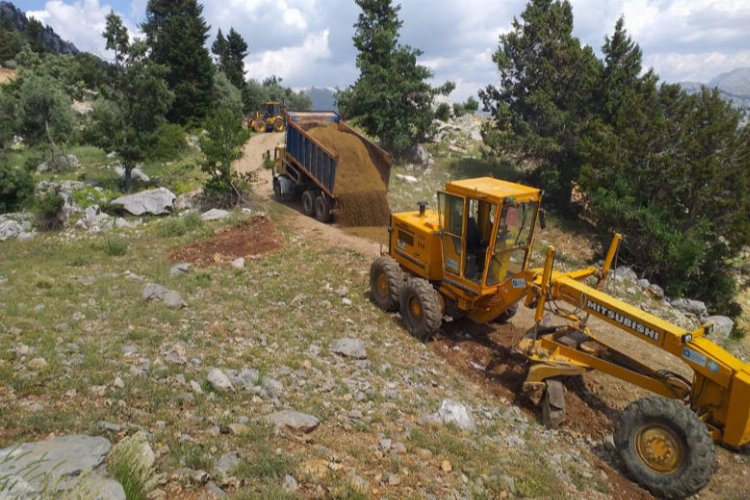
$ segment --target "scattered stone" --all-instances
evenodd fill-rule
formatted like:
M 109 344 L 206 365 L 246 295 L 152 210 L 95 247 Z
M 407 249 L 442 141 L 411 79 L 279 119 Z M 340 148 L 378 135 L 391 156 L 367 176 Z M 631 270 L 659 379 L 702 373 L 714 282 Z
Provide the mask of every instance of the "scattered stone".
M 97 428 L 102 431 L 107 432 L 118 433 L 124 429 L 123 425 L 115 424 L 110 422 L 104 421 L 99 421 L 97 424 Z
M 216 368 L 212 368 L 209 372 L 207 376 L 207 380 L 216 391 L 221 393 L 234 390 L 234 388 L 228 377 L 220 369 Z
M 658 285 L 651 283 L 647 289 L 647 290 L 651 295 L 658 299 L 664 299 L 665 295 L 665 292 L 663 288 Z
M 441 466 L 441 470 L 446 473 L 450 473 L 453 469 L 451 463 L 447 459 L 442 461 Z
M 209 477 L 208 473 L 203 470 L 199 470 L 188 468 L 180 468 L 174 471 L 173 476 L 177 478 L 180 482 L 200 485 L 204 484 L 208 481 Z
M 188 263 L 181 263 L 174 266 L 170 269 L 170 277 L 175 278 L 181 276 L 190 272 L 192 265 Z
M 337 289 L 336 289 L 334 293 L 340 297 L 344 298 L 348 295 L 350 291 L 348 287 L 342 285 L 342 286 Z
M 415 144 L 407 149 L 404 154 L 404 156 L 409 162 L 417 164 L 426 167 L 432 165 L 434 161 L 431 155 L 424 145 L 420 144 Z
M 262 386 L 267 392 L 271 397 L 280 397 L 283 393 L 283 385 L 280 381 L 270 378 L 264 378 Z
M 201 220 L 208 222 L 209 221 L 216 221 L 226 219 L 231 213 L 227 211 L 222 209 L 212 209 L 207 211 L 201 215 Z
M 230 452 L 222 455 L 216 464 L 215 469 L 223 481 L 225 481 L 233 475 L 236 468 L 240 463 L 240 458 L 236 452 Z
M 405 454 L 407 450 L 405 444 L 400 442 L 395 442 L 397 443 L 393 443 L 391 450 L 392 454 Z
M 116 377 L 113 383 L 114 386 L 120 389 L 122 389 L 125 387 L 125 383 L 124 382 L 120 377 Z
M 240 423 L 233 423 L 228 425 L 229 430 L 231 435 L 240 436 L 244 436 L 249 433 L 250 429 L 247 425 Z
M 336 354 L 346 357 L 356 359 L 367 359 L 367 354 L 365 344 L 361 340 L 349 338 L 343 338 L 335 341 L 331 346 L 331 351 Z
M 131 179 L 135 181 L 146 183 L 150 182 L 150 177 L 143 172 L 140 168 L 136 167 L 131 170 Z M 112 167 L 116 174 L 122 179 L 124 179 L 126 172 L 124 167 L 120 165 L 115 165 L 117 166 Z
M 350 300 L 352 299 L 346 298 L 346 297 L 342 299 L 342 304 L 346 306 L 352 306 L 353 304 L 354 303 Z
M 41 370 L 47 367 L 48 365 L 47 361 L 43 358 L 40 357 L 29 360 L 28 367 L 35 370 Z
M 206 486 L 209 493 L 215 497 L 220 498 L 224 498 L 228 496 L 215 482 L 209 481 Z
M 162 302 L 169 307 L 180 308 L 187 307 L 188 304 L 184 301 L 179 293 L 158 284 L 150 283 L 144 287 L 142 294 L 145 301 L 157 300 Z
M 168 364 L 177 365 L 183 365 L 187 364 L 188 360 L 187 353 L 184 347 L 180 344 L 175 344 L 166 351 L 162 353 L 162 357 L 164 361 Z
M 0 476 L 7 485 L 12 485 L 0 495 L 3 498 L 37 498 L 46 486 L 46 493 L 59 492 L 77 486 L 75 481 L 84 472 L 97 470 L 104 462 L 111 449 L 111 443 L 104 438 L 81 435 L 69 435 L 32 443 L 25 443 L 0 450 Z M 123 494 L 112 498 L 124 498 Z
M 201 198 L 203 194 L 203 189 L 199 188 L 190 192 L 181 194 L 176 198 L 174 206 L 174 211 L 192 210 L 198 208 L 200 204 Z
M 722 340 L 727 340 L 731 335 L 735 325 L 734 321 L 730 318 L 725 316 L 716 315 L 714 316 L 710 316 L 704 321 L 707 323 L 712 323 L 714 327 L 713 335 Z
M 258 370 L 248 368 L 244 368 L 238 372 L 235 370 L 227 370 L 227 376 L 234 387 L 250 391 L 255 388 L 260 378 L 260 374 Z
M 638 286 L 643 289 L 648 289 L 648 287 L 652 284 L 646 279 L 639 279 L 637 282 Z
M 134 470 L 139 470 L 146 474 L 150 474 L 156 460 L 156 456 L 148 441 L 148 436 L 144 431 L 140 431 L 135 434 L 125 438 L 115 445 L 109 458 L 110 462 L 117 459 L 120 454 L 124 455 Z
M 442 420 L 437 416 L 433 414 L 426 414 L 419 417 L 416 423 L 421 426 L 425 426 L 438 425 L 442 423 Z
M 383 451 L 388 452 L 391 448 L 392 444 L 392 440 L 390 439 L 384 438 L 379 441 L 380 447 Z
M 369 484 L 365 479 L 358 475 L 353 471 L 350 478 L 350 486 L 356 491 L 361 494 L 365 495 L 369 493 L 370 488 Z
M 29 346 L 24 344 L 21 344 L 16 348 L 15 353 L 17 357 L 18 358 L 22 358 L 30 354 L 31 350 Z
M 203 394 L 203 391 L 200 385 L 200 384 L 193 380 L 192 379 L 189 383 L 189 384 L 191 388 L 195 393 L 200 395 Z
M 472 430 L 475 428 L 475 424 L 470 412 L 463 404 L 450 399 L 446 399 L 442 401 L 438 414 L 444 423 L 453 423 L 463 430 Z
M 232 267 L 237 270 L 241 270 L 245 268 L 245 259 L 241 257 L 233 261 L 231 264 Z
M 284 490 L 290 493 L 296 492 L 298 488 L 298 484 L 295 478 L 287 473 L 284 478 L 282 484 Z
M 33 231 L 31 222 L 25 215 L 17 214 L 6 214 L 4 215 L 0 215 L 0 241 L 4 241 L 16 239 L 21 240 L 27 240 L 32 238 L 37 234 Z
M 396 177 L 399 181 L 400 180 L 409 184 L 413 184 L 418 182 L 418 180 L 416 177 L 409 175 L 400 174 L 396 174 L 395 178 Z
M 707 308 L 704 302 L 690 299 L 681 298 L 672 300 L 671 303 L 672 307 L 679 310 L 696 316 L 702 320 L 708 316 Z
M 157 189 L 145 191 L 131 195 L 120 197 L 111 202 L 112 205 L 119 206 L 129 213 L 136 216 L 149 215 L 166 215 L 172 212 L 175 200 L 175 196 L 172 192 L 165 188 L 159 188 Z
M 283 428 L 287 428 L 293 431 L 300 431 L 306 433 L 312 432 L 321 423 L 317 418 L 311 415 L 293 411 L 281 411 L 262 417 L 263 420 L 274 425 L 278 429 Z
M 388 482 L 389 486 L 397 486 L 402 482 L 397 474 L 390 473 L 388 477 Z

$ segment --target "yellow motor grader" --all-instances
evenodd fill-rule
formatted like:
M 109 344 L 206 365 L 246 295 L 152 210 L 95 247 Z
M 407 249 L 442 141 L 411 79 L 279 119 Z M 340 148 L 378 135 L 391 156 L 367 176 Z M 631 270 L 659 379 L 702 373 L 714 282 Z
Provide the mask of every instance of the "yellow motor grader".
M 745 364 L 708 339 L 713 329 L 710 323 L 690 332 L 613 297 L 603 291 L 621 238 L 616 234 L 601 270 L 593 267 L 566 273 L 554 271 L 555 250 L 549 246 L 543 268 L 529 268 L 536 226 L 544 227 L 541 190 L 492 178 L 478 178 L 448 183 L 438 194 L 438 210 L 429 210 L 420 202 L 418 211 L 393 214 L 389 228 L 389 250 L 372 263 L 370 277 L 372 302 L 387 311 L 398 311 L 410 333 L 425 341 L 440 329 L 443 316 L 466 317 L 477 323 L 509 320 L 520 302 L 535 309 L 535 324 L 515 348 L 530 361 L 524 389 L 541 393 L 543 422 L 554 427 L 565 420 L 562 378 L 597 370 L 637 385 L 657 394 L 631 403 L 616 419 L 614 440 L 627 472 L 634 480 L 658 496 L 683 497 L 696 493 L 706 485 L 714 469 L 715 453 L 712 440 L 734 448 L 750 443 L 750 364 Z M 592 315 L 653 346 L 673 354 L 693 370 L 692 381 L 671 371 L 651 367 L 597 339 L 586 324 Z M 566 320 L 559 326 L 546 326 L 542 321 L 547 310 Z
M 255 112 L 255 116 L 246 118 L 244 124 L 245 128 L 250 128 L 258 133 L 271 132 L 283 132 L 286 128 L 285 114 L 282 103 L 275 101 L 266 101 L 261 104 L 261 109 Z

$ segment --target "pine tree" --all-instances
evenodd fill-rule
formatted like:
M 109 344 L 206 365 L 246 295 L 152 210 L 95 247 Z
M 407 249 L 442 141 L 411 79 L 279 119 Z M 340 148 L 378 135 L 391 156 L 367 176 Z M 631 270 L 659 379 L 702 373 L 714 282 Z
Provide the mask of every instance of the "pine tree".
M 362 10 L 355 27 L 354 46 L 358 51 L 357 66 L 361 74 L 353 86 L 337 94 L 338 106 L 347 117 L 356 119 L 369 134 L 379 137 L 384 147 L 401 153 L 413 144 L 426 140 L 431 134 L 435 116 L 432 105 L 435 96 L 441 93 L 448 94 L 454 87 L 449 83 L 435 89 L 426 81 L 432 77 L 431 71 L 416 62 L 422 52 L 409 46 L 399 44 L 399 31 L 404 23 L 397 17 L 401 6 L 394 6 L 391 0 L 354 0 Z
M 228 60 L 224 70 L 228 78 L 236 87 L 241 88 L 245 85 L 245 80 L 244 60 L 248 54 L 248 45 L 239 33 L 234 30 L 234 28 L 230 28 L 230 31 L 227 37 L 228 53 Z
M 578 139 L 591 114 L 591 102 L 601 65 L 588 46 L 582 47 L 578 39 L 572 36 L 573 22 L 572 8 L 569 1 L 531 0 L 521 16 L 521 21 L 514 19 L 511 32 L 500 36 L 499 47 L 492 57 L 499 70 L 500 83 L 497 87 L 489 86 L 479 94 L 486 108 L 496 121 L 496 128 L 485 133 L 485 140 L 499 154 L 511 154 L 540 163 L 534 180 L 546 189 L 551 200 L 564 208 L 568 208 L 573 182 L 577 177 L 581 162 L 577 152 Z
M 225 68 L 229 57 L 228 44 L 226 39 L 223 34 L 221 28 L 219 28 L 216 38 L 213 44 L 211 50 L 215 57 L 216 55 L 216 64 L 221 70 L 225 72 Z
M 146 37 L 146 41 L 151 50 L 151 58 L 155 63 L 166 66 L 168 70 L 166 80 L 175 97 L 172 107 L 168 114 L 169 120 L 181 123 L 203 119 L 210 108 L 213 83 L 213 67 L 209 53 L 205 45 L 210 29 L 202 16 L 203 8 L 196 0 L 148 0 L 146 12 L 146 21 L 141 25 Z

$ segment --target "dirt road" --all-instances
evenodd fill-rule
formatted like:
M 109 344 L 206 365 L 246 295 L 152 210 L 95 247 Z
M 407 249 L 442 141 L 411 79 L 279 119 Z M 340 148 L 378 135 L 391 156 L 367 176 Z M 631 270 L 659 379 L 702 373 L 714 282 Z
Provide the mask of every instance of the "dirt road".
M 328 247 L 352 249 L 368 257 L 378 255 L 380 251 L 380 245 L 370 240 L 346 233 L 340 228 L 331 224 L 323 224 L 314 219 L 303 214 L 297 202 L 284 203 L 292 209 L 283 222 L 303 237 L 310 238 Z M 246 144 L 243 150 L 243 158 L 235 163 L 235 170 L 239 173 L 247 173 L 256 172 L 257 179 L 252 188 L 256 194 L 264 198 L 273 199 L 272 172 L 264 167 L 263 155 L 269 150 L 273 156 L 273 151 L 276 145 L 284 141 L 284 133 L 271 133 L 269 134 L 254 134 Z

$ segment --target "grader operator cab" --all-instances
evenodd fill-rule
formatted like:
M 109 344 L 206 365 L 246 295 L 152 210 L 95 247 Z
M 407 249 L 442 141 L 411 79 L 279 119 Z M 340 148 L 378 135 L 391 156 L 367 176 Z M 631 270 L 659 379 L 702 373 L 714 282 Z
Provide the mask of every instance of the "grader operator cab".
M 543 268 L 529 268 L 536 225 L 545 225 L 540 207 L 542 194 L 538 189 L 490 178 L 479 178 L 448 183 L 438 195 L 438 211 L 428 210 L 423 202 L 415 212 L 392 214 L 388 251 L 372 263 L 370 277 L 372 301 L 386 311 L 399 311 L 408 331 L 425 341 L 439 330 L 443 316 L 466 317 L 477 323 L 509 320 L 520 302 L 535 310 L 535 324 L 515 348 L 530 361 L 524 389 L 539 397 L 544 423 L 554 427 L 566 420 L 562 378 L 599 370 L 658 394 L 632 403 L 615 419 L 615 442 L 627 473 L 636 481 L 661 497 L 684 497 L 695 493 L 705 486 L 714 470 L 713 440 L 734 448 L 750 443 L 750 364 L 745 364 L 708 339 L 713 327 L 709 324 L 691 332 L 656 317 L 603 292 L 621 238 L 616 234 L 601 270 L 593 267 L 566 273 L 553 270 L 555 251 L 549 246 Z M 592 315 L 653 346 L 671 353 L 693 370 L 692 380 L 673 372 L 649 366 L 595 338 L 586 322 Z M 542 325 L 546 311 L 565 320 L 559 326 Z M 593 287 L 583 281 L 595 280 Z
M 261 109 L 255 112 L 255 116 L 249 120 L 249 126 L 258 133 L 263 133 L 267 131 L 282 132 L 286 129 L 286 125 L 282 103 L 275 101 L 267 101 L 262 103 Z

